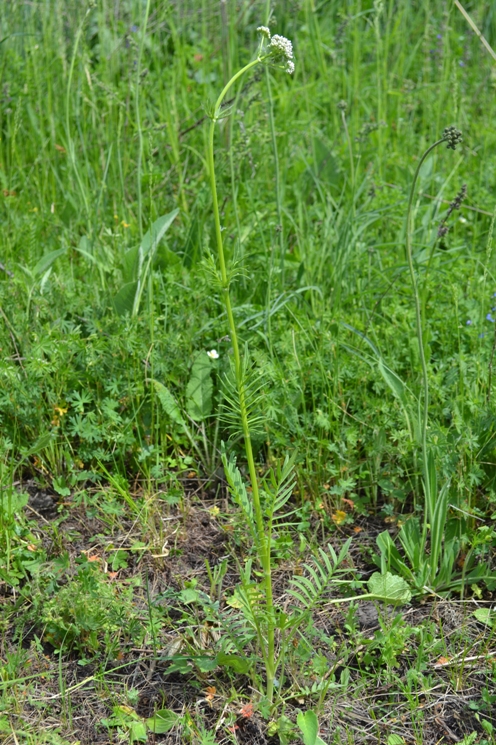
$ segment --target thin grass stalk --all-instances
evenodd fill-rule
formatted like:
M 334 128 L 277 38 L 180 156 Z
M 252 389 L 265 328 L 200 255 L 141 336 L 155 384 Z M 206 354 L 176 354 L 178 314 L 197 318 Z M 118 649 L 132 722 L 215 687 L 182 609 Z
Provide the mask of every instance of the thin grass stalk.
M 279 156 L 276 135 L 274 108 L 270 75 L 270 70 L 266 68 L 265 73 L 268 98 L 268 102 L 269 122 L 273 154 L 276 202 L 276 206 L 278 219 L 278 225 L 280 257 L 281 288 L 284 289 L 285 279 L 285 253 L 284 230 L 281 192 L 280 185 L 280 173 Z M 269 25 L 271 13 L 271 0 L 267 0 L 265 14 L 265 25 Z
M 424 152 L 417 166 L 412 183 L 407 209 L 406 230 L 406 251 L 415 304 L 416 331 L 419 347 L 419 354 L 422 372 L 423 398 L 423 412 L 420 411 L 420 396 L 419 400 L 419 421 L 421 421 L 421 437 L 425 498 L 430 510 L 431 498 L 427 459 L 427 438 L 429 395 L 429 386 L 428 373 L 424 347 L 422 309 L 416 274 L 413 262 L 412 244 L 413 232 L 413 203 L 419 174 L 422 166 L 429 154 L 438 146 L 444 142 L 444 138 L 437 141 Z M 424 522 L 428 521 L 426 513 Z
M 70 120 L 70 96 L 76 59 L 80 41 L 82 36 L 87 19 L 93 7 L 87 9 L 76 35 L 68 76 L 65 105 L 66 133 L 69 156 L 83 200 L 85 211 L 89 222 L 90 216 L 89 204 L 76 161 L 75 148 L 74 142 L 71 135 Z
M 144 146 L 143 145 L 143 136 L 141 123 L 140 96 L 141 63 L 151 3 L 151 0 L 147 0 L 141 35 L 138 50 L 138 56 L 136 68 L 135 97 L 135 102 L 136 122 L 138 134 L 137 183 L 138 215 L 138 222 L 140 241 L 143 239 L 142 190 L 141 184 L 142 172 L 142 163 Z
M 414 298 L 415 308 L 416 330 L 422 374 L 423 399 L 421 412 L 421 399 L 419 395 L 418 419 L 421 424 L 421 441 L 425 504 L 423 534 L 422 540 L 425 545 L 428 521 L 433 519 L 435 505 L 432 500 L 436 495 L 432 494 L 427 442 L 428 413 L 429 405 L 429 384 L 423 334 L 423 320 L 422 305 L 419 293 L 416 273 L 414 268 L 412 247 L 413 235 L 413 203 L 419 174 L 423 164 L 432 151 L 444 142 L 448 142 L 448 147 L 454 150 L 461 139 L 461 133 L 453 127 L 444 130 L 443 137 L 431 145 L 424 153 L 420 159 L 415 172 L 408 201 L 406 221 L 406 252 Z M 431 567 L 431 571 L 436 571 L 437 567 Z
M 353 148 L 346 119 L 346 103 L 344 101 L 337 105 L 340 110 L 341 117 L 346 139 L 350 164 L 350 174 L 352 194 L 352 212 L 355 213 L 355 180 L 354 159 Z

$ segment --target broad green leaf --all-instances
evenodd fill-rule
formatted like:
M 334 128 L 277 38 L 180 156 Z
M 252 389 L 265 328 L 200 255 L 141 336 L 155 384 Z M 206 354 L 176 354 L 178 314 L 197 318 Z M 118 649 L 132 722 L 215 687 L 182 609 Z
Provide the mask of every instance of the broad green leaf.
M 379 358 L 378 363 L 378 368 L 385 381 L 398 399 L 404 403 L 408 403 L 406 396 L 406 387 L 401 379 L 392 369 L 387 366 L 382 358 Z
M 389 572 L 383 574 L 376 572 L 370 578 L 367 584 L 369 593 L 377 599 L 387 603 L 395 604 L 398 603 L 408 603 L 411 599 L 411 592 L 408 585 L 405 580 L 400 577 Z
M 218 667 L 218 663 L 216 658 L 214 656 L 213 658 L 206 655 L 199 655 L 201 656 L 194 657 L 193 660 L 195 664 L 199 671 L 203 673 L 207 672 L 211 672 Z
M 182 602 L 186 604 L 190 603 L 195 602 L 199 599 L 199 595 L 198 591 L 192 588 L 186 588 L 179 593 L 179 597 Z
M 211 377 L 211 362 L 206 352 L 202 351 L 197 356 L 192 367 L 191 376 L 186 389 L 186 408 L 189 415 L 194 421 L 202 421 L 211 414 L 212 408 L 212 401 L 213 385 Z
M 178 405 L 175 399 L 166 386 L 156 380 L 152 380 L 156 393 L 165 414 L 174 422 L 184 427 L 186 423 L 182 415 Z
M 179 212 L 178 208 L 170 213 L 157 219 L 143 238 L 142 242 L 137 250 L 137 265 L 134 252 L 131 250 L 123 261 L 123 265 L 124 273 L 132 273 L 136 281 L 136 285 L 132 301 L 131 314 L 133 318 L 137 315 L 146 281 L 158 244 L 169 227 Z M 126 303 L 125 312 L 128 308 Z
M 123 285 L 114 297 L 112 303 L 115 310 L 119 316 L 123 316 L 127 313 L 131 314 L 132 313 L 135 297 L 138 287 L 137 281 L 132 281 Z
M 0 515 L 10 516 L 14 514 L 20 513 L 23 508 L 28 504 L 29 498 L 29 494 L 25 493 L 20 493 L 12 490 L 11 494 L 4 493 L 0 502 Z
M 238 674 L 246 674 L 249 670 L 251 666 L 251 663 L 249 659 L 233 654 L 227 654 L 221 651 L 217 656 L 217 662 L 219 666 L 231 668 Z
M 306 712 L 299 712 L 297 719 L 297 724 L 302 734 L 304 745 L 325 745 L 324 741 L 318 736 L 318 722 L 316 714 L 311 709 Z
M 155 734 L 164 734 L 168 732 L 177 724 L 180 719 L 179 715 L 171 710 L 166 709 L 162 709 L 155 712 L 154 716 L 146 720 L 147 727 Z
M 174 672 L 178 672 L 181 674 L 188 674 L 192 671 L 193 667 L 193 662 L 191 657 L 183 655 L 175 655 L 170 658 L 171 663 L 167 670 L 167 674 L 171 674 Z
M 379 357 L 377 364 L 379 370 L 384 380 L 401 404 L 409 432 L 413 438 L 413 431 L 417 432 L 418 427 L 412 430 L 411 417 L 411 395 L 407 387 L 399 376 L 390 368 L 385 363 L 382 357 Z
M 496 627 L 496 612 L 488 608 L 478 608 L 473 614 L 479 622 L 487 625 L 491 625 Z
M 144 236 L 140 247 L 140 251 L 143 259 L 151 252 L 153 254 L 163 236 L 179 213 L 179 209 L 175 209 L 169 213 L 158 218 L 152 225 L 149 231 Z
M 39 437 L 36 441 L 28 450 L 23 453 L 24 458 L 30 457 L 32 455 L 39 454 L 40 451 L 44 449 L 53 441 L 53 437 L 51 433 L 46 432 Z
M 121 264 L 122 272 L 124 283 L 128 283 L 137 280 L 138 262 L 138 254 L 139 248 L 135 246 L 126 251 L 122 257 Z
M 426 555 L 423 545 L 422 536 L 418 518 L 414 517 L 410 517 L 401 528 L 398 534 L 398 538 L 404 550 L 410 564 L 412 568 L 415 572 L 420 571 L 423 565 L 429 561 L 429 556 Z M 404 575 L 404 572 L 399 571 L 399 573 Z M 398 571 L 398 566 L 394 567 Z
M 145 723 L 141 721 L 135 721 L 130 724 L 129 729 L 129 738 L 130 742 L 147 742 L 148 740 Z
M 37 263 L 34 268 L 33 273 L 36 275 L 41 275 L 45 273 L 59 257 L 63 255 L 67 250 L 67 246 L 66 248 L 58 249 L 50 252 L 41 258 Z

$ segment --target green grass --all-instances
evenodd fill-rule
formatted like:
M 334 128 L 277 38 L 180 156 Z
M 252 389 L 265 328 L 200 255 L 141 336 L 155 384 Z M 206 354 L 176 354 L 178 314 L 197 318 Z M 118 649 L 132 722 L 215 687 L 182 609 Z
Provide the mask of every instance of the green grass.
M 452 2 L 276 0 L 270 29 L 294 41 L 296 74 L 257 67 L 230 90 L 232 113 L 215 126 L 215 157 L 222 233 L 228 264 L 237 271 L 230 290 L 242 348 L 247 344 L 261 425 L 252 438 L 260 478 L 294 452 L 296 485 L 290 504 L 293 514 L 272 533 L 272 567 L 278 603 L 320 545 L 339 547 L 356 528 L 346 581 L 367 580 L 374 569 L 375 535 L 423 515 L 421 436 L 415 418 L 423 384 L 405 240 L 407 199 L 420 156 L 451 124 L 463 131 L 463 145 L 454 153 L 439 146 L 421 168 L 414 209 L 413 258 L 422 310 L 430 397 L 428 439 L 440 487 L 447 486 L 448 522 L 444 541 L 457 540 L 453 573 L 463 580 L 454 595 L 401 609 L 400 621 L 384 612 L 368 636 L 353 608 L 316 613 L 287 655 L 284 685 L 272 724 L 257 693 L 265 687 L 259 660 L 246 673 L 232 661 L 212 670 L 202 656 L 220 655 L 240 620 L 235 595 L 240 567 L 253 552 L 240 511 L 229 502 L 222 475 L 221 441 L 245 473 L 242 440 L 228 413 L 232 392 L 230 339 L 223 302 L 210 277 L 215 235 L 208 172 L 208 112 L 224 85 L 257 52 L 257 27 L 267 22 L 267 2 L 191 0 L 176 3 L 100 0 L 92 7 L 76 2 L 8 2 L 0 6 L 0 482 L 0 593 L 5 602 L 0 613 L 0 741 L 92 743 L 98 722 L 115 718 L 108 730 L 112 742 L 128 741 L 132 720 L 141 726 L 159 708 L 182 715 L 162 742 L 256 741 L 255 725 L 283 743 L 296 736 L 297 708 L 316 711 L 324 742 L 421 742 L 477 733 L 474 743 L 494 743 L 494 621 L 472 616 L 493 600 L 495 580 L 465 581 L 470 568 L 487 562 L 494 570 L 496 497 L 495 347 L 496 261 L 494 250 L 496 63 Z M 496 48 L 496 16 L 491 1 L 463 5 L 492 48 Z M 437 229 L 464 183 L 468 197 L 449 218 L 447 235 L 437 239 Z M 171 221 L 158 244 L 143 237 L 167 214 Z M 37 509 L 35 491 L 55 497 L 54 510 Z M 179 672 L 167 673 L 162 657 L 183 656 Z M 450 698 L 446 715 L 431 716 L 441 694 Z M 346 584 L 330 593 L 354 598 L 357 588 Z M 253 639 L 235 653 L 254 661 Z M 249 699 L 256 707 L 254 718 L 238 715 Z M 143 703 L 147 686 L 153 687 L 152 704 Z M 129 706 L 128 720 L 112 706 Z M 198 704 L 214 686 L 213 701 Z M 90 712 L 81 724 L 78 706 Z M 220 356 L 203 364 L 213 348 Z

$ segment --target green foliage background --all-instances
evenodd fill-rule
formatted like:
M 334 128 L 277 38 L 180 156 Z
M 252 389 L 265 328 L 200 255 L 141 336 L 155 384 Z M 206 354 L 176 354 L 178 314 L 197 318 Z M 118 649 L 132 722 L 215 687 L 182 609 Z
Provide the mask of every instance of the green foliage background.
M 431 430 L 444 477 L 453 477 L 453 498 L 461 508 L 485 510 L 494 487 L 494 409 L 490 390 L 494 324 L 485 318 L 496 302 L 491 217 L 495 208 L 495 64 L 451 2 L 298 1 L 274 3 L 272 29 L 294 40 L 296 75 L 272 72 L 245 79 L 236 93 L 232 115 L 217 126 L 219 188 L 227 248 L 239 271 L 234 287 L 240 332 L 251 348 L 264 425 L 257 444 L 261 463 L 297 447 L 300 490 L 336 506 L 348 495 L 365 509 L 381 504 L 398 511 L 418 493 L 417 449 L 400 395 L 391 388 L 385 366 L 403 381 L 413 406 L 420 388 L 411 291 L 407 279 L 403 237 L 406 196 L 418 155 L 452 122 L 464 131 L 464 146 L 456 155 L 439 148 L 422 173 L 414 241 L 428 323 L 432 393 Z M 203 106 L 256 49 L 256 28 L 264 19 L 266 3 L 152 2 L 147 28 L 143 29 L 144 5 L 136 0 L 100 0 L 94 7 L 55 0 L 49 4 L 1 4 L 0 239 L 1 364 L 0 422 L 4 458 L 15 463 L 45 432 L 52 435 L 31 465 L 62 490 L 88 478 L 103 463 L 124 474 L 139 472 L 159 479 L 169 459 L 188 452 L 209 471 L 219 464 L 218 442 L 229 437 L 223 379 L 230 366 L 222 304 L 210 289 L 207 258 L 213 241 L 210 198 L 205 167 L 206 125 Z M 127 282 L 135 250 L 156 220 L 176 209 L 180 211 L 157 246 L 135 317 L 113 301 Z M 161 405 L 151 380 L 164 384 L 186 417 L 192 413 L 193 366 L 200 352 L 214 348 L 220 355 L 211 365 L 209 408 L 187 422 L 191 436 Z M 496 43 L 496 17 L 491 2 L 466 7 L 490 43 Z M 466 182 L 468 197 L 445 239 L 436 241 L 437 229 L 449 203 Z M 276 175 L 270 121 L 273 113 L 279 166 Z M 346 101 L 346 136 L 338 101 Z

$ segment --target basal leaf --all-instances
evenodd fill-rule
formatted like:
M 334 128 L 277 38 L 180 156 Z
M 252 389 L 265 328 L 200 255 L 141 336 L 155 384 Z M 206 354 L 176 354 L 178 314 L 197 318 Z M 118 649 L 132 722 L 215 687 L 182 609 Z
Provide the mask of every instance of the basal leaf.
M 488 608 L 479 608 L 472 613 L 480 623 L 487 625 L 491 625 L 496 628 L 496 612 Z
M 129 740 L 132 744 L 132 742 L 147 742 L 148 740 L 145 723 L 140 721 L 135 721 L 130 724 L 129 729 Z
M 137 281 L 132 281 L 123 285 L 114 297 L 112 303 L 114 309 L 119 316 L 123 316 L 127 313 L 131 314 L 132 312 L 135 298 L 138 287 Z
M 162 709 L 155 712 L 154 716 L 146 720 L 146 724 L 149 730 L 156 734 L 164 734 L 170 731 L 177 723 L 180 719 L 180 716 L 172 710 Z
M 62 248 L 50 252 L 41 258 L 34 267 L 33 272 L 36 276 L 41 275 L 49 269 L 55 261 L 67 251 L 67 248 Z
M 149 231 L 144 236 L 140 248 L 140 253 L 143 259 L 151 252 L 153 254 L 163 236 L 179 213 L 179 209 L 175 209 L 169 213 L 158 218 L 152 225 Z
M 131 282 L 137 280 L 138 260 L 138 247 L 134 246 L 125 252 L 122 257 L 121 266 L 123 278 L 125 283 Z
M 396 604 L 408 603 L 411 599 L 411 592 L 408 585 L 405 580 L 398 576 L 387 572 L 383 574 L 376 572 L 370 578 L 367 585 L 370 595 L 372 595 L 377 599 L 387 603 Z
M 202 421 L 211 414 L 212 408 L 212 399 L 213 385 L 211 377 L 211 373 L 212 369 L 210 360 L 206 352 L 202 351 L 197 356 L 193 364 L 189 381 L 186 390 L 186 408 L 189 415 L 194 421 Z
M 302 734 L 304 745 L 319 745 L 324 743 L 318 735 L 318 720 L 314 710 L 309 710 L 304 713 L 300 711 L 297 717 L 297 724 Z
M 217 664 L 222 667 L 227 667 L 239 674 L 246 674 L 249 670 L 251 666 L 251 663 L 249 659 L 233 654 L 227 654 L 221 651 L 217 656 Z

